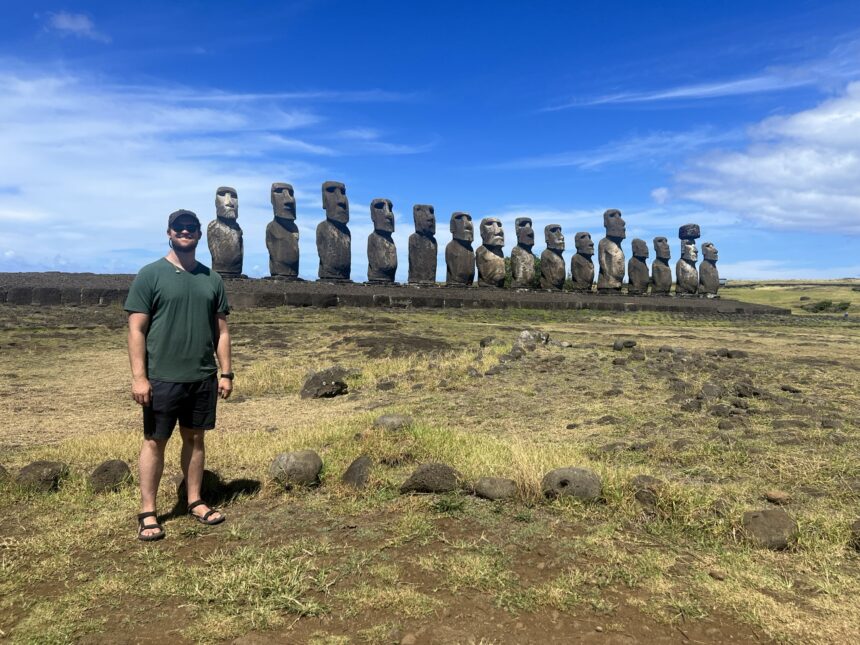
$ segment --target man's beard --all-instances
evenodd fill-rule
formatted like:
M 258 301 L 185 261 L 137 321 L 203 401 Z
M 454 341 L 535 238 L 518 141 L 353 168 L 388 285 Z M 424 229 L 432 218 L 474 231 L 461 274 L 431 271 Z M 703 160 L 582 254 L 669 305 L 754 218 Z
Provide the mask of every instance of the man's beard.
M 179 247 L 178 245 L 174 245 L 171 240 L 171 247 L 175 253 L 179 254 L 190 253 L 194 253 L 199 242 L 200 241 L 196 239 L 192 241 L 192 245 L 183 247 Z

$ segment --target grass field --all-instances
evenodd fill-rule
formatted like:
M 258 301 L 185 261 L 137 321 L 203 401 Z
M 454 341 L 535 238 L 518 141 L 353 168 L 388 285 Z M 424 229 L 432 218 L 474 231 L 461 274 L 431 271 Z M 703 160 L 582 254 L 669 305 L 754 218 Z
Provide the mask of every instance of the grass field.
M 171 510 L 175 504 L 179 441 L 172 441 L 159 503 L 168 538 L 148 546 L 135 540 L 136 484 L 96 495 L 87 487 L 87 475 L 104 459 L 121 458 L 134 466 L 140 441 L 140 411 L 130 399 L 124 313 L 117 308 L 0 308 L 0 462 L 10 474 L 0 484 L 0 640 L 18 643 L 111 642 L 467 643 L 628 642 L 852 642 L 860 631 L 860 556 L 851 546 L 851 525 L 860 517 L 859 302 L 851 288 L 824 285 L 727 289 L 725 296 L 788 307 L 825 299 L 851 302 L 848 313 L 730 320 L 643 313 L 459 310 L 455 311 L 271 309 L 233 312 L 235 395 L 219 407 L 218 429 L 208 437 L 208 467 L 232 485 L 222 505 L 229 521 L 208 529 Z M 399 486 L 419 463 L 439 461 L 454 465 L 467 483 L 487 475 L 513 478 L 519 489 L 515 501 L 491 502 L 466 494 L 399 495 Z M 786 551 L 772 551 L 750 544 L 740 524 L 744 511 L 777 508 L 764 497 L 776 488 L 789 496 L 784 507 L 799 529 Z M 316 450 L 326 463 L 319 488 L 286 492 L 268 479 L 268 466 L 277 453 L 305 448 Z M 542 499 L 540 484 L 545 471 L 562 466 L 589 467 L 602 477 L 602 500 L 594 503 Z M 337 364 L 352 369 L 347 396 L 305 401 L 298 394 L 308 371 Z M 37 458 L 67 462 L 70 472 L 54 493 L 35 493 L 16 486 L 16 470 Z M 369 486 L 358 493 L 340 483 L 342 471 L 361 453 L 374 459 Z M 505 357 L 523 329 L 545 330 L 552 340 L 515 361 Z M 630 479 L 643 473 L 664 481 L 651 504 L 639 503 Z M 375 429 L 372 421 L 388 412 L 412 415 L 414 425 L 400 432 Z M 745 359 L 712 355 L 719 347 L 745 351 Z M 637 340 L 633 350 L 613 351 L 617 337 Z M 758 390 L 758 396 L 737 397 L 738 384 Z

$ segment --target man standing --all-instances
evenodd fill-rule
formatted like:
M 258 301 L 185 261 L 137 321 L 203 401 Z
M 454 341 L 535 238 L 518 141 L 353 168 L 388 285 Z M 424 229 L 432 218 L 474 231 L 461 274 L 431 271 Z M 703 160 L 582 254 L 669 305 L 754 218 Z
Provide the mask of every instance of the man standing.
M 218 273 L 196 261 L 196 248 L 202 236 L 200 221 L 192 211 L 179 210 L 169 215 L 167 234 L 171 250 L 165 257 L 142 268 L 131 286 L 124 308 L 129 314 L 128 349 L 132 374 L 132 397 L 143 409 L 144 439 L 139 458 L 141 512 L 138 516 L 138 540 L 151 541 L 163 538 L 166 533 L 157 520 L 156 498 L 164 464 L 164 450 L 177 422 L 182 440 L 181 461 L 187 492 L 188 512 L 200 522 L 209 525 L 221 523 L 226 517 L 200 499 L 205 459 L 204 432 L 215 427 L 217 397 L 228 398 L 232 390 L 231 350 L 226 318 L 229 308 L 223 283 Z M 218 379 L 215 354 L 222 373 Z

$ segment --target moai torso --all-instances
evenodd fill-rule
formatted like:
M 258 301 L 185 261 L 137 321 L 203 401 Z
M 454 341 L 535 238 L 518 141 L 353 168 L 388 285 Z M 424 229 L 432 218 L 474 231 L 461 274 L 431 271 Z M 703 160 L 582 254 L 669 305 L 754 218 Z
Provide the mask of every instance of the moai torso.
M 547 249 L 542 252 L 540 259 L 541 261 L 541 273 L 540 284 L 542 289 L 555 290 L 562 290 L 566 275 L 565 264 L 560 251 L 552 249 Z
M 598 245 L 599 271 L 597 286 L 598 290 L 620 290 L 623 282 L 625 271 L 624 263 L 625 257 L 619 241 L 614 238 L 602 238 Z
M 397 256 L 395 244 L 390 234 L 381 233 L 374 230 L 368 237 L 367 247 L 368 263 L 368 282 L 390 283 L 394 282 L 397 266 Z
M 673 281 L 671 268 L 668 263 L 668 259 L 656 258 L 651 267 L 652 273 L 652 294 L 669 294 Z
M 236 189 L 230 187 L 219 187 L 216 192 L 215 202 L 216 206 L 216 219 L 210 222 L 207 227 L 207 242 L 212 259 L 212 269 L 226 278 L 233 278 L 242 277 L 243 253 L 243 238 L 242 231 L 237 222 L 238 212 L 238 201 Z
M 318 277 L 322 280 L 349 281 L 351 272 L 351 233 L 345 225 L 336 223 L 327 219 L 319 223 L 316 229 L 316 242 L 319 259 Z
M 643 294 L 647 293 L 650 282 L 649 270 L 647 264 L 643 258 L 635 256 L 628 261 L 628 293 L 633 294 Z
M 416 232 L 410 235 L 408 247 L 409 251 L 409 271 L 408 280 L 410 284 L 425 285 L 435 284 L 437 263 L 438 245 L 434 236 L 423 235 Z
M 511 253 L 512 288 L 529 288 L 534 286 L 535 270 L 535 258 L 531 251 L 531 247 L 527 248 L 521 245 L 516 245 Z
M 286 279 L 297 279 L 299 270 L 299 232 L 295 222 L 276 217 L 266 227 L 266 245 L 269 252 L 269 266 L 271 276 Z
M 573 256 L 571 263 L 571 270 L 573 289 L 580 291 L 591 291 L 593 284 L 595 271 L 592 256 L 578 253 Z
M 479 286 L 487 286 L 500 288 L 504 286 L 505 274 L 505 262 L 501 246 L 491 246 L 481 245 L 476 252 L 476 262 L 478 273 L 478 282 Z
M 449 286 L 470 286 L 474 283 L 475 263 L 475 254 L 472 249 L 471 244 L 465 241 L 455 239 L 448 243 L 445 250 L 446 266 L 446 284 Z
M 699 293 L 711 297 L 716 296 L 720 286 L 719 277 L 719 273 L 716 265 L 718 258 L 718 253 L 716 248 L 711 242 L 707 242 L 702 246 L 703 260 L 699 269 Z
M 684 295 L 689 295 L 697 293 L 699 278 L 695 262 L 681 258 L 676 264 L 676 293 Z

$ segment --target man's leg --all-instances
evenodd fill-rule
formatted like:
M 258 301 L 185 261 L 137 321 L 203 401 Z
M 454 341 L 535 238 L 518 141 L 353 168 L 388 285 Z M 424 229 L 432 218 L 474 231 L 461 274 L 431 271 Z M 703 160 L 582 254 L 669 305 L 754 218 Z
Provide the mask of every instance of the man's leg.
M 162 476 L 164 464 L 164 455 L 167 439 L 157 439 L 145 438 L 142 445 L 139 458 L 139 469 L 141 500 L 141 512 L 156 512 L 156 499 L 160 481 Z M 159 533 L 159 529 L 147 529 L 141 532 L 146 536 Z M 152 523 L 148 519 L 145 523 Z
M 182 440 L 181 463 L 187 490 L 187 504 L 201 499 L 201 491 L 205 461 L 205 430 L 193 429 L 180 426 L 180 433 Z M 207 504 L 196 506 L 192 511 L 194 514 L 201 517 L 211 509 Z M 222 516 L 217 511 L 210 516 L 210 520 L 216 520 Z

